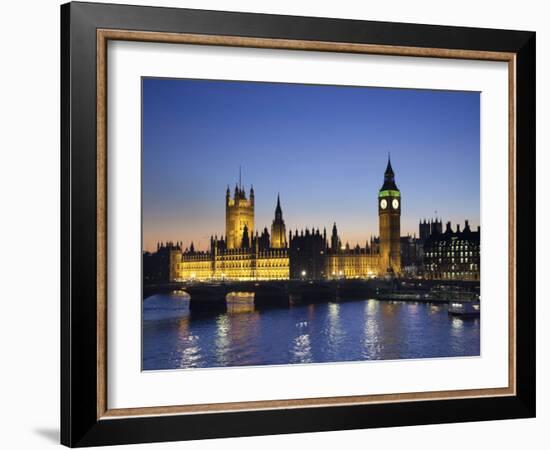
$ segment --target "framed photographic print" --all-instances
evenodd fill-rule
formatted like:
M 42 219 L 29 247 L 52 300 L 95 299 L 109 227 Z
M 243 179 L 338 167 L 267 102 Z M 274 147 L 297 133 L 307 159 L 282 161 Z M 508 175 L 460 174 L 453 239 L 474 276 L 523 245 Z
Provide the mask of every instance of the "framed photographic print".
M 529 417 L 535 415 L 535 33 L 529 32 L 69 2 L 61 7 L 62 99 L 62 343 L 62 444 L 85 446 Z

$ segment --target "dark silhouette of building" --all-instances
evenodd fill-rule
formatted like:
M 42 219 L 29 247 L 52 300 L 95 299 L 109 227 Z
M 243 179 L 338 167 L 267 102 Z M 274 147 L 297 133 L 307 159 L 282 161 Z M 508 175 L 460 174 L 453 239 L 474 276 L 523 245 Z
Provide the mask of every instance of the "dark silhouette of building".
M 181 242 L 167 242 L 165 243 L 157 243 L 157 249 L 155 253 L 147 252 L 143 252 L 143 283 L 148 284 L 163 283 L 171 281 L 175 278 L 175 263 L 180 257 L 182 251 Z M 191 249 L 194 251 L 193 243 L 191 243 Z
M 460 225 L 457 224 L 456 231 L 452 230 L 450 222 L 447 222 L 445 232 L 441 233 L 436 229 L 424 243 L 424 270 L 426 278 L 433 279 L 479 280 L 480 274 L 480 228 L 478 227 L 476 231 L 472 231 L 466 219 L 464 229 L 460 231 Z
M 408 235 L 400 237 L 401 253 L 401 264 L 403 272 L 406 268 L 408 272 L 416 273 L 420 270 L 422 263 L 422 250 L 423 246 L 420 239 L 415 236 Z
M 430 222 L 427 222 L 425 218 L 424 217 L 424 221 L 420 220 L 419 223 L 419 238 L 422 243 L 424 243 L 429 237 L 431 233 L 430 226 Z
M 331 237 L 331 245 L 330 247 L 333 254 L 335 254 L 339 252 L 341 248 L 341 242 L 339 237 L 338 234 L 336 223 L 333 224 L 333 225 Z
M 431 218 L 428 222 L 426 219 L 420 221 L 418 225 L 418 231 L 419 231 L 418 235 L 423 245 L 432 234 L 441 234 L 443 231 L 443 224 L 442 220 L 436 217 L 435 220 Z
M 265 227 L 261 235 L 258 236 L 258 233 L 256 233 L 256 238 L 258 243 L 258 247 L 260 251 L 264 251 L 269 249 L 270 247 L 270 235 L 266 227 Z
M 442 220 L 438 218 L 434 219 L 430 219 L 428 222 L 426 219 L 419 221 L 419 237 L 421 242 L 423 243 L 433 234 L 442 234 Z
M 432 220 L 430 224 L 431 232 L 430 234 L 441 234 L 442 232 L 442 220 L 437 218 L 434 220 Z
M 321 234 L 318 229 L 310 231 L 307 227 L 299 233 L 297 229 L 294 235 L 290 231 L 289 238 L 290 279 L 321 279 L 325 278 L 325 254 L 327 249 L 326 232 Z

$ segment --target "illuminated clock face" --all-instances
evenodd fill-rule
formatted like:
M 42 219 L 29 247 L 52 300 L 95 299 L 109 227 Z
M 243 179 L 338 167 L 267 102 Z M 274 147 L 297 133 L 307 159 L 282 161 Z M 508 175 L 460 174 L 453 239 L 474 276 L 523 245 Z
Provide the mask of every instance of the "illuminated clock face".
M 392 204 L 393 209 L 398 209 L 399 205 L 399 200 L 397 199 L 393 199 Z
M 380 202 L 380 205 L 381 209 L 386 209 L 387 207 L 387 201 L 386 199 L 382 199 Z

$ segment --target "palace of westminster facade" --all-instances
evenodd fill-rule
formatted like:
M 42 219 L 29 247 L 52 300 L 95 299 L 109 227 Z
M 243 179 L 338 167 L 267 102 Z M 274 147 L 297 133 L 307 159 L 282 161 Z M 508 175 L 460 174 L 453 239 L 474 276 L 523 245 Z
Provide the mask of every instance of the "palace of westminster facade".
M 383 185 L 378 193 L 379 237 L 370 239 L 363 247 L 343 246 L 335 223 L 328 237 L 325 229 L 307 229 L 287 233 L 280 201 L 278 197 L 270 232 L 265 227 L 261 233 L 255 232 L 254 215 L 255 193 L 251 187 L 248 197 L 240 185 L 235 186 L 233 198 L 228 187 L 225 200 L 226 212 L 225 236 L 211 236 L 209 251 L 196 251 L 193 244 L 184 250 L 181 243 L 169 243 L 157 245 L 157 254 L 162 255 L 169 264 L 167 281 L 278 280 L 296 279 L 310 280 L 399 276 L 410 266 L 422 266 L 424 278 L 479 280 L 479 229 L 471 231 L 467 223 L 462 232 L 454 232 L 448 223 L 446 231 L 442 232 L 441 221 L 419 223 L 420 237 L 400 237 L 401 194 L 396 184 L 393 170 L 388 159 Z

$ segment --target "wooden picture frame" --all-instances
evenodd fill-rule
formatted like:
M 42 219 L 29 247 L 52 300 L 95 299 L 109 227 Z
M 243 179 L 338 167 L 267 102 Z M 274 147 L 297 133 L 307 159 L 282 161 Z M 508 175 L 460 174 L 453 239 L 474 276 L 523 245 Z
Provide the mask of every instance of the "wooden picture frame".
M 76 2 L 61 6 L 61 143 L 61 200 L 62 204 L 61 257 L 61 392 L 61 442 L 69 446 L 84 446 L 302 432 L 530 417 L 535 415 L 535 44 L 535 33 L 529 32 L 359 21 L 86 3 Z M 197 406 L 181 405 L 128 409 L 110 409 L 107 404 L 106 245 L 106 170 L 107 121 L 106 114 L 106 45 L 109 40 L 118 40 L 333 52 L 506 61 L 509 68 L 509 257 L 509 386 L 504 388 L 361 396 L 211 404 Z

